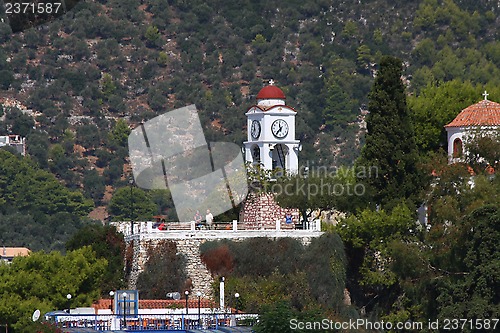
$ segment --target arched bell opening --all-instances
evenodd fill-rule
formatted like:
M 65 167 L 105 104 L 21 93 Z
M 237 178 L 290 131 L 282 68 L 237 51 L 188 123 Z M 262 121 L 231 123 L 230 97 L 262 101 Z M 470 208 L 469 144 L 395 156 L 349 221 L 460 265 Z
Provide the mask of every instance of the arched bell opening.
M 251 150 L 252 160 L 252 164 L 257 165 L 259 165 L 261 162 L 261 150 L 259 146 L 257 145 L 252 145 Z
M 273 170 L 276 169 L 286 170 L 287 168 L 289 151 L 287 146 L 283 144 L 277 144 L 273 146 L 272 155 L 272 166 Z

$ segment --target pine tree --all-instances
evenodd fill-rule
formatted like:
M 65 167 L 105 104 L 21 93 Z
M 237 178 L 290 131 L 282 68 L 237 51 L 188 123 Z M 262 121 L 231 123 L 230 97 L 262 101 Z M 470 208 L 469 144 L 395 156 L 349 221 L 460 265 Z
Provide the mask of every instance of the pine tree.
M 323 110 L 323 115 L 325 123 L 330 128 L 337 126 L 344 128 L 347 127 L 348 123 L 356 120 L 356 113 L 353 112 L 353 104 L 351 99 L 338 83 L 333 80 L 329 80 L 327 83 L 327 93 L 326 106 Z
M 422 188 L 423 179 L 417 167 L 418 154 L 406 101 L 405 88 L 401 80 L 402 70 L 402 61 L 396 58 L 387 56 L 382 58 L 379 71 L 369 95 L 369 114 L 367 118 L 367 128 L 366 143 L 362 150 L 360 158 L 357 163 L 357 174 L 366 177 L 360 180 L 366 184 L 368 197 L 372 204 L 380 205 L 390 209 L 398 202 L 410 200 L 412 204 L 416 203 L 417 196 Z M 371 172 L 363 172 L 363 170 L 371 170 Z

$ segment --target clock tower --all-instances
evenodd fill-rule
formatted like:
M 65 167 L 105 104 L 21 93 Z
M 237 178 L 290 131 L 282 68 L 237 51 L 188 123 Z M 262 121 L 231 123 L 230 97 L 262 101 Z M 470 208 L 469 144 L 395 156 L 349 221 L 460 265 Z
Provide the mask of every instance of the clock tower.
M 295 116 L 297 112 L 292 108 L 285 105 L 285 96 L 282 90 L 274 85 L 272 79 L 270 84 L 261 89 L 257 95 L 257 104 L 250 107 L 246 113 L 248 130 L 247 139 L 244 143 L 245 149 L 245 160 L 253 165 L 259 165 L 266 170 L 271 170 L 280 169 L 289 173 L 298 173 L 298 154 L 300 147 L 300 141 L 295 139 Z

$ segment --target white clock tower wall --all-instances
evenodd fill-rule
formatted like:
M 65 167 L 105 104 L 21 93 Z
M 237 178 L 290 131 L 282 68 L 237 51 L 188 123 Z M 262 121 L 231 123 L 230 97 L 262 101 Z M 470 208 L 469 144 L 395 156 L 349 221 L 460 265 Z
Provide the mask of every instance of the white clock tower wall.
M 257 96 L 257 104 L 249 108 L 246 114 L 247 118 L 247 140 L 244 144 L 245 150 L 245 160 L 253 165 L 259 165 L 266 170 L 272 170 L 284 166 L 287 173 L 298 173 L 298 156 L 300 141 L 295 139 L 295 117 L 297 113 L 293 108 L 286 106 L 284 92 L 272 84 L 261 89 Z M 275 202 L 273 194 L 265 194 L 249 193 L 249 197 L 244 203 L 240 212 L 240 220 L 245 223 L 245 227 L 259 229 L 277 225 L 275 221 L 281 221 L 283 228 L 293 228 L 293 226 L 284 224 L 285 213 L 292 214 L 294 223 L 300 222 L 298 209 L 283 209 Z M 256 127 L 261 127 L 257 137 Z M 259 125 L 255 124 L 252 133 L 252 125 L 256 121 Z M 276 121 L 275 129 L 273 134 L 273 125 Z
M 261 89 L 257 96 L 257 105 L 250 107 L 246 114 L 247 116 L 247 141 L 244 142 L 245 148 L 245 157 L 246 161 L 254 165 L 259 164 L 266 170 L 272 170 L 276 168 L 283 168 L 290 173 L 298 173 L 298 154 L 300 141 L 295 139 L 295 116 L 297 112 L 291 107 L 286 106 L 284 93 L 277 87 L 272 84 Z
M 298 173 L 299 167 L 298 163 L 298 159 L 299 145 L 290 145 L 288 146 L 289 150 L 289 154 L 287 164 L 290 171 L 294 173 Z

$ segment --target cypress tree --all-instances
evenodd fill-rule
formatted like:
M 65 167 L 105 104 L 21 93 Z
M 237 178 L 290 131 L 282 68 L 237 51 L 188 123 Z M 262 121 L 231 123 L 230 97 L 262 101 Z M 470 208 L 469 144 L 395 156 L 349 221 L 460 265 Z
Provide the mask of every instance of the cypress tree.
M 359 175 L 363 176 L 362 170 L 372 170 L 376 167 L 377 172 L 364 173 L 368 177 L 359 180 L 366 184 L 367 195 L 370 202 L 390 209 L 397 203 L 403 201 L 414 204 L 421 189 L 423 181 L 422 176 L 417 168 L 418 154 L 410 118 L 406 101 L 405 88 L 401 79 L 402 73 L 402 60 L 389 56 L 381 58 L 379 71 L 369 94 L 369 114 L 367 118 L 367 128 L 366 143 L 362 150 L 357 165 Z

